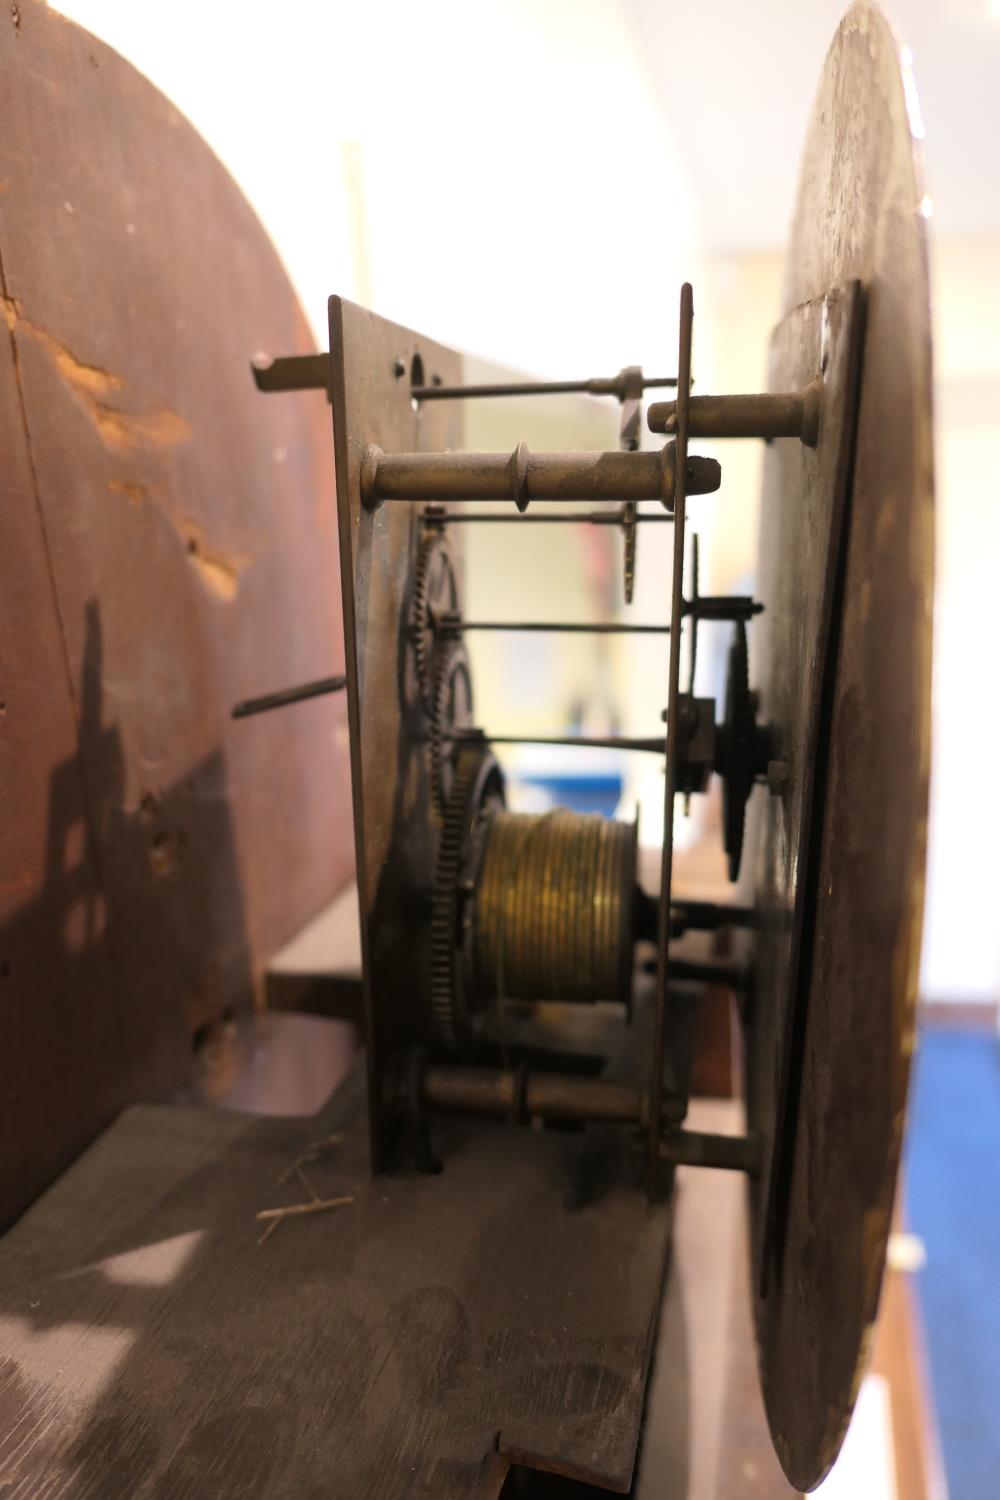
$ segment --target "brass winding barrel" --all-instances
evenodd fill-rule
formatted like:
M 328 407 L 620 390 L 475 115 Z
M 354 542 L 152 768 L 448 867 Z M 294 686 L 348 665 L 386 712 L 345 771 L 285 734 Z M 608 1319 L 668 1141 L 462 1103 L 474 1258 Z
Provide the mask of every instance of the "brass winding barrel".
M 476 989 L 482 998 L 592 1002 L 603 1000 L 629 1003 L 631 989 L 633 902 L 636 880 L 637 825 L 559 808 L 539 816 L 500 811 L 492 818 L 476 890 L 473 925 L 473 946 Z

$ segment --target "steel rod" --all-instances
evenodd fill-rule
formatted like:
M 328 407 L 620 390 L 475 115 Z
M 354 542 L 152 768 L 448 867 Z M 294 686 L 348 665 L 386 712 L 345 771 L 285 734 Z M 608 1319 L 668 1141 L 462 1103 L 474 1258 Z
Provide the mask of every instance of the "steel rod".
M 560 394 L 583 394 L 615 396 L 619 400 L 625 399 L 624 371 L 617 376 L 609 378 L 594 378 L 582 380 L 540 382 L 517 382 L 463 385 L 459 386 L 427 385 L 412 387 L 411 396 L 418 401 Z M 676 377 L 641 377 L 641 389 L 676 388 Z
M 664 753 L 664 737 L 639 738 L 574 736 L 556 737 L 525 735 L 507 736 L 476 732 L 477 736 L 490 745 L 539 745 L 562 746 L 573 748 L 596 748 L 660 754 Z M 455 735 L 452 740 L 463 739 L 462 735 Z
M 668 1132 L 658 1141 L 658 1160 L 673 1165 L 687 1165 L 725 1170 L 742 1171 L 753 1177 L 759 1172 L 760 1156 L 759 1140 L 754 1136 L 732 1136 L 676 1129 Z
M 605 526 L 619 526 L 622 520 L 616 512 L 594 512 L 514 514 L 483 512 L 445 512 L 425 518 L 439 525 L 470 524 L 585 524 Z M 673 516 L 669 514 L 652 514 L 640 512 L 634 518 L 637 523 L 673 523 Z
M 232 718 L 240 719 L 306 700 L 343 690 L 346 686 L 346 675 L 337 675 L 240 702 L 232 710 Z
M 672 932 L 676 935 L 687 929 L 713 931 L 730 926 L 753 929 L 757 924 L 757 915 L 753 908 L 727 904 L 695 901 L 674 898 L 671 903 Z
M 536 622 L 460 621 L 448 627 L 463 632 L 518 632 L 616 635 L 621 634 L 662 634 L 670 632 L 670 625 L 630 624 L 626 622 Z
M 728 621 L 747 620 L 763 612 L 764 606 L 749 596 L 720 596 L 698 595 L 695 600 L 684 603 L 684 614 L 705 621 L 717 620 Z
M 448 622 L 448 628 L 461 633 L 474 631 L 564 633 L 575 634 L 671 634 L 671 626 L 645 623 L 637 624 L 622 621 L 608 622 L 507 622 L 500 621 L 468 622 L 455 619 Z M 700 596 L 695 604 L 683 600 L 681 616 L 696 616 L 699 620 L 718 621 L 745 620 L 762 612 L 764 606 L 744 596 Z

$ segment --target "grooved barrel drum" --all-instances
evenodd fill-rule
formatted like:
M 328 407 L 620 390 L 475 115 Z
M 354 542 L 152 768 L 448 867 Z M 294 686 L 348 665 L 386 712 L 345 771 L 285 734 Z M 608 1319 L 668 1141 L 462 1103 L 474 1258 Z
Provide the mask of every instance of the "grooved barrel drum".
M 637 825 L 559 808 L 538 816 L 499 811 L 491 821 L 476 891 L 473 945 L 477 991 L 482 995 L 521 1000 L 608 1001 L 629 1002 L 632 965 L 633 900 L 636 882 Z

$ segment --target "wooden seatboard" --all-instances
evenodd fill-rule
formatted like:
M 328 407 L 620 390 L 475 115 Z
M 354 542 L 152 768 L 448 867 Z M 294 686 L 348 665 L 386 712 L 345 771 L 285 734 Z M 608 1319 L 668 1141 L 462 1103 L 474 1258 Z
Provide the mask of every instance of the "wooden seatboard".
M 72 1494 L 80 1500 L 224 1500 L 248 1494 L 376 1500 L 497 1496 L 510 1462 L 550 1469 L 624 1492 L 633 1472 L 667 1246 L 669 1210 L 647 1205 L 639 1180 L 641 1160 L 616 1131 L 532 1132 L 477 1121 L 435 1125 L 447 1168 L 441 1175 L 370 1178 L 362 1078 L 356 1072 L 318 1117 L 263 1119 L 203 1109 L 141 1106 L 130 1109 L 0 1242 L 0 1473 L 12 1500 L 40 1493 Z M 323 1197 L 354 1195 L 351 1206 L 286 1222 L 262 1243 L 258 1210 L 306 1200 L 310 1188 Z M 304 1152 L 336 1131 L 344 1138 L 304 1164 L 307 1183 L 288 1172 Z

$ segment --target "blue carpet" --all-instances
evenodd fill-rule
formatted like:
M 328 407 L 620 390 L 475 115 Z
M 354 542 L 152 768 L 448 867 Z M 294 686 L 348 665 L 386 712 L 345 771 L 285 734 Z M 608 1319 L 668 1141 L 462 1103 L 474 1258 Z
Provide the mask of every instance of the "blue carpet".
M 926 1244 L 928 1262 L 918 1281 L 950 1500 L 1000 1500 L 1000 1041 L 990 1033 L 935 1029 L 923 1031 L 918 1050 L 908 1138 L 906 1203 L 910 1226 Z

